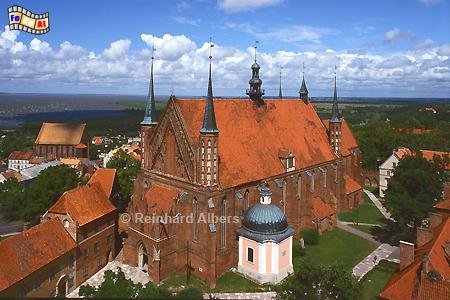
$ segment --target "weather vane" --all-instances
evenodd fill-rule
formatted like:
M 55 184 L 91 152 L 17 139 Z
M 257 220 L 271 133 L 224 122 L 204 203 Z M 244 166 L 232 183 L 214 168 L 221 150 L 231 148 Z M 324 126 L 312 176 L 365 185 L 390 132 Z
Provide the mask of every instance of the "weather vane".
M 255 42 L 254 49 L 254 59 L 256 63 L 257 52 L 257 48 L 259 43 L 260 42 L 256 40 Z

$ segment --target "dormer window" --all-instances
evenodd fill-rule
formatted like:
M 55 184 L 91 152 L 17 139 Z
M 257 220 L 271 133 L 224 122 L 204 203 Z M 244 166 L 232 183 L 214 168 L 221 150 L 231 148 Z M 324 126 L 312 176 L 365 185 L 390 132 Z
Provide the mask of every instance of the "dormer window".
M 291 152 L 290 157 L 287 158 L 287 165 L 286 169 L 288 172 L 291 171 L 295 170 L 295 155 L 294 157 L 292 153 Z
M 295 164 L 295 154 L 291 151 L 288 149 L 287 149 L 281 148 L 283 149 L 279 149 L 278 155 L 280 160 L 285 168 L 286 170 L 286 172 L 294 171 L 296 169 Z

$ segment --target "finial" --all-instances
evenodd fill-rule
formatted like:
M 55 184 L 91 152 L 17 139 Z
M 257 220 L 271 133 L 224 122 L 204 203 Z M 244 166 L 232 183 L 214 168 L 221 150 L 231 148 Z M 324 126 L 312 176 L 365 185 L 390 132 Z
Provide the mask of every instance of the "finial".
M 260 42 L 256 40 L 255 42 L 254 49 L 254 60 L 256 63 L 257 53 L 257 47 L 259 43 Z
M 212 58 L 212 49 L 214 46 L 213 42 L 212 44 L 212 39 L 210 36 L 209 42 L 210 42 L 209 57 L 210 61 Z
M 303 61 L 302 64 L 302 73 L 304 77 L 304 75 L 305 71 L 304 73 L 305 65 Z
M 151 55 L 152 62 L 154 59 L 154 53 L 156 50 L 153 44 L 152 47 L 152 57 Z
M 174 94 L 174 89 L 172 85 L 171 87 L 171 96 L 175 95 Z

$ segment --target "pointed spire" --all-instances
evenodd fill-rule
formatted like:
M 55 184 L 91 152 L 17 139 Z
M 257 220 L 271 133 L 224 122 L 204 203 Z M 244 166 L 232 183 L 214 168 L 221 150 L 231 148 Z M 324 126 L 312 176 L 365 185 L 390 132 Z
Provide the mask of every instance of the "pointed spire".
M 301 87 L 299 92 L 300 96 L 300 100 L 301 99 L 306 102 L 308 101 L 308 91 L 305 80 L 304 71 L 304 63 L 302 64 L 303 68 L 302 73 L 303 74 L 302 78 L 302 82 Z
M 280 65 L 280 71 L 279 86 L 279 99 L 280 99 L 284 98 L 282 96 L 282 87 L 281 83 L 282 77 L 282 68 Z
M 156 49 L 152 46 L 152 51 L 150 77 L 150 82 L 148 96 L 148 100 L 145 114 L 144 119 L 141 123 L 141 125 L 155 125 L 157 124 L 156 117 L 156 107 L 155 103 L 154 86 L 153 74 L 154 60 L 154 53 Z
M 203 122 L 203 126 L 200 131 L 202 133 L 218 133 L 219 131 L 217 128 L 214 110 L 213 97 L 212 87 L 211 64 L 212 57 L 211 52 L 213 45 L 210 37 L 210 53 L 209 58 L 210 62 L 209 63 L 209 73 L 208 90 L 206 100 L 206 105 Z
M 331 122 L 340 122 L 340 118 L 338 106 L 337 90 L 336 77 L 336 67 L 335 65 L 335 70 L 334 75 L 335 73 L 334 82 L 334 90 L 333 101 L 331 117 Z

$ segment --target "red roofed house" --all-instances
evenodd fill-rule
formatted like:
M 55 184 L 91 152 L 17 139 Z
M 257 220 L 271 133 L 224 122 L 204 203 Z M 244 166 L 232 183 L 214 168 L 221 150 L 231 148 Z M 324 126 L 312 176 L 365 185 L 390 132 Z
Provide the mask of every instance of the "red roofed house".
M 104 266 L 115 256 L 116 252 L 115 246 L 117 227 L 117 211 L 109 199 L 111 193 L 115 175 L 115 170 L 111 169 L 98 169 L 85 186 L 81 186 L 69 191 L 65 192 L 53 206 L 42 216 L 42 220 L 58 218 L 77 244 L 76 261 L 76 286 L 80 285 Z
M 400 241 L 400 270 L 394 273 L 380 294 L 382 298 L 395 300 L 418 299 L 437 300 L 446 299 L 450 299 L 450 269 L 449 265 L 450 257 L 450 206 L 444 204 L 437 213 L 430 213 L 429 220 L 429 228 L 417 228 L 417 240 L 416 244 Z M 441 213 L 445 211 L 445 215 Z
M 7 238 L 0 242 L 0 254 L 2 258 L 0 261 L 0 297 L 52 297 L 58 294 L 63 295 L 74 288 L 75 269 L 76 243 L 72 237 L 58 220 L 54 219 L 42 223 L 34 227 L 17 235 Z
M 299 99 L 277 99 L 263 100 L 259 70 L 259 66 L 256 62 L 252 67 L 253 75 L 250 88 L 247 92 L 251 99 L 213 99 L 211 79 L 206 99 L 179 99 L 172 95 L 158 123 L 156 120 L 152 72 L 148 105 L 141 127 L 142 145 L 142 166 L 135 183 L 134 192 L 127 211 L 133 216 L 128 228 L 128 238 L 124 244 L 124 262 L 147 270 L 152 281 L 159 282 L 173 272 L 185 270 L 187 261 L 194 274 L 206 280 L 210 286 L 214 286 L 216 279 L 231 268 L 238 266 L 238 242 L 235 231 L 241 227 L 240 218 L 248 208 L 259 202 L 258 184 L 265 182 L 273 193 L 271 202 L 279 207 L 297 235 L 303 229 L 315 227 L 314 198 L 320 197 L 330 213 L 349 209 L 346 194 L 346 182 L 344 175 L 350 176 L 357 183 L 361 184 L 360 153 L 356 142 L 346 121 L 339 115 L 336 88 L 333 100 L 332 118 L 323 124 L 310 101 L 306 85 L 303 80 Z M 176 221 L 191 216 L 191 222 L 152 225 L 147 223 L 143 224 L 134 215 L 162 215 L 164 211 L 177 215 Z M 213 215 L 222 221 L 201 219 L 207 215 Z M 236 217 L 237 222 L 228 221 L 227 217 Z
M 30 167 L 34 165 L 29 161 L 32 157 L 33 153 L 32 151 L 25 152 L 19 151 L 13 151 L 8 157 L 8 169 L 11 170 L 16 171 L 20 171 L 23 169 Z
M 410 148 L 400 147 L 396 150 L 392 152 L 394 153 L 379 167 L 379 194 L 382 198 L 388 186 L 389 179 L 393 176 L 395 168 L 403 157 L 410 155 L 414 155 L 414 153 Z M 446 157 L 449 158 L 450 153 L 446 152 L 433 151 L 427 150 L 420 150 L 424 158 L 432 162 L 435 156 L 439 156 L 445 161 Z M 450 193 L 450 183 L 444 183 L 444 191 L 446 194 L 445 196 Z M 446 162 L 444 169 L 449 172 L 450 169 L 450 162 Z
M 42 125 L 33 147 L 33 151 L 35 156 L 43 157 L 48 159 L 71 158 L 89 158 L 89 147 L 90 141 L 86 129 L 86 124 L 49 123 L 45 122 Z

